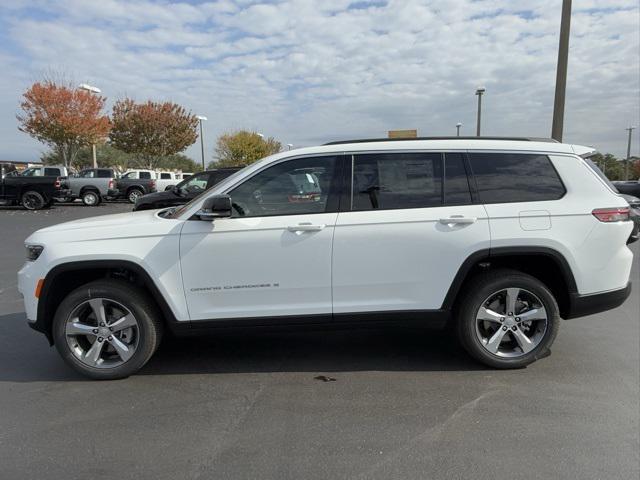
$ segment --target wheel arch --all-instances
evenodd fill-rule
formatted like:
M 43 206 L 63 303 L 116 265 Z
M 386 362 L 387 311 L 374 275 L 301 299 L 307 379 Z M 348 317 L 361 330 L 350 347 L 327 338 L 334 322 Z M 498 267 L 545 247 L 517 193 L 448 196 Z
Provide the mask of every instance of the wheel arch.
M 52 268 L 45 277 L 38 301 L 37 312 L 37 318 L 33 328 L 45 334 L 50 344 L 53 345 L 52 327 L 53 319 L 60 301 L 73 290 L 89 282 L 102 278 L 113 278 L 132 283 L 145 290 L 155 302 L 162 314 L 164 323 L 170 327 L 178 322 L 174 313 L 149 273 L 140 265 L 128 260 L 91 260 L 65 263 Z
M 480 250 L 467 257 L 458 270 L 443 302 L 442 309 L 451 310 L 455 307 L 456 301 L 465 284 L 475 275 L 487 269 L 493 269 L 502 267 L 519 270 L 536 278 L 545 284 L 553 293 L 559 306 L 561 317 L 566 318 L 570 317 L 571 303 L 571 296 L 577 292 L 577 287 L 573 273 L 569 264 L 565 257 L 558 251 L 547 247 L 525 246 L 521 247 L 502 247 Z

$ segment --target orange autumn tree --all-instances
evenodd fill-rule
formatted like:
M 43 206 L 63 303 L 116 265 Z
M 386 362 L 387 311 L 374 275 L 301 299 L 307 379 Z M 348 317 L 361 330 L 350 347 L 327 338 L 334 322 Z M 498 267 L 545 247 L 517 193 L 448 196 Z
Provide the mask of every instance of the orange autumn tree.
M 157 168 L 166 157 L 180 153 L 195 142 L 198 137 L 197 131 L 198 121 L 197 117 L 183 107 L 172 102 L 152 102 L 136 103 L 133 99 L 125 98 L 116 102 L 113 107 L 112 120 L 112 128 L 109 135 L 110 143 L 117 148 L 127 153 L 134 154 L 150 169 Z
M 110 122 L 108 116 L 103 113 L 106 98 L 87 91 L 75 88 L 68 84 L 57 83 L 51 80 L 34 83 L 23 95 L 23 100 L 20 105 L 22 113 L 18 114 L 19 130 L 28 134 L 53 148 L 59 158 L 61 163 L 68 167 L 72 166 L 79 150 L 84 146 L 104 142 L 110 129 Z

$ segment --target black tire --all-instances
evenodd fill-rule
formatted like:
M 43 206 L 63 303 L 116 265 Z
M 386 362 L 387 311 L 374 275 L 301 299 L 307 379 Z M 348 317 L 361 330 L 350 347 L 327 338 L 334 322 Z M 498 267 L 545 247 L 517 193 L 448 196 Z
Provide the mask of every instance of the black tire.
M 464 291 L 458 301 L 454 312 L 457 336 L 464 349 L 474 358 L 484 364 L 494 368 L 503 369 L 521 368 L 549 355 L 551 346 L 555 339 L 558 332 L 560 320 L 558 305 L 553 295 L 546 285 L 536 278 L 518 271 L 505 269 L 501 269 L 477 275 L 462 287 Z M 546 327 L 536 346 L 530 351 L 514 358 L 500 356 L 492 353 L 484 346 L 477 334 L 476 316 L 483 303 L 493 294 L 508 288 L 519 288 L 531 293 L 539 299 L 546 311 Z
M 77 371 L 90 378 L 100 380 L 109 380 L 125 378 L 135 373 L 145 365 L 159 346 L 162 337 L 163 327 L 160 314 L 155 304 L 146 292 L 126 282 L 115 280 L 98 280 L 77 288 L 64 298 L 58 308 L 54 317 L 52 330 L 55 346 L 65 362 Z M 138 341 L 137 346 L 131 358 L 119 365 L 111 368 L 102 368 L 92 367 L 81 361 L 71 350 L 68 344 L 65 330 L 68 318 L 73 313 L 77 306 L 88 300 L 97 298 L 105 298 L 113 300 L 123 305 L 134 315 L 137 323 Z
M 81 195 L 81 200 L 85 206 L 97 206 L 101 203 L 101 199 L 100 195 L 97 191 L 91 190 L 84 190 Z
M 144 195 L 143 191 L 137 188 L 131 188 L 131 189 L 127 191 L 127 198 L 130 203 L 135 204 L 137 199 Z
M 21 198 L 21 203 L 24 208 L 28 210 L 38 210 L 46 207 L 46 201 L 42 195 L 42 194 L 34 190 L 31 190 L 24 193 Z

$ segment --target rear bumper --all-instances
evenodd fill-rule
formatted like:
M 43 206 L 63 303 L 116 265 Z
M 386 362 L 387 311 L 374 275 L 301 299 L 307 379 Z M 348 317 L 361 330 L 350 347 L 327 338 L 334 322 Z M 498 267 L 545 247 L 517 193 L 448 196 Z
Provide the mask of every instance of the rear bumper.
M 576 293 L 572 293 L 570 297 L 570 304 L 568 314 L 564 317 L 567 319 L 577 318 L 610 310 L 619 306 L 629 297 L 632 290 L 632 285 L 630 281 L 625 288 L 591 295 L 580 295 Z

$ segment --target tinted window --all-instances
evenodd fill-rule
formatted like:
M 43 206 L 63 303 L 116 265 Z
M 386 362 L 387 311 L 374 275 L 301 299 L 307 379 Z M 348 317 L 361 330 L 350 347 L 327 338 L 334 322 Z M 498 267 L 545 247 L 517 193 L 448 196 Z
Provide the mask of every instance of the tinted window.
M 368 154 L 355 156 L 353 170 L 352 210 L 392 209 L 428 207 L 442 205 L 442 156 L 438 153 L 393 153 L 391 154 Z
M 111 170 L 98 170 L 97 173 L 98 173 L 97 177 L 100 178 L 111 178 L 113 175 Z
M 468 204 L 472 203 L 471 193 L 469 186 L 468 179 L 464 165 L 464 159 L 462 153 L 445 153 L 445 185 L 444 192 L 445 204 L 450 205 L 455 205 Z
M 149 172 L 139 172 L 139 179 L 151 179 L 151 173 Z
M 483 203 L 527 202 L 534 201 L 553 200 L 562 197 L 565 191 L 559 178 L 548 157 L 544 155 L 529 154 L 472 153 L 470 157 L 471 167 L 476 180 L 480 198 Z
M 79 177 L 84 178 L 94 178 L 95 176 L 95 171 L 93 170 L 85 170 L 79 173 Z
M 204 191 L 208 188 L 208 184 L 210 179 L 210 173 L 202 173 L 191 177 L 187 180 L 182 182 L 179 186 L 180 190 L 184 193 L 199 193 Z
M 169 173 L 161 173 L 160 176 L 161 179 L 171 179 L 171 174 Z
M 286 161 L 271 167 L 253 176 L 230 192 L 234 207 L 233 216 L 238 217 L 305 214 L 310 213 L 322 213 L 326 211 L 330 193 L 334 182 L 334 174 L 337 162 L 337 157 L 316 157 Z
M 59 174 L 59 169 L 57 168 L 45 168 L 45 176 L 58 176 Z

